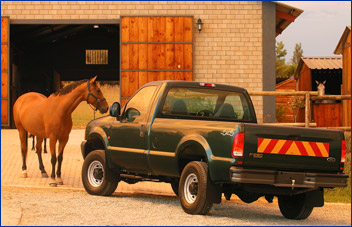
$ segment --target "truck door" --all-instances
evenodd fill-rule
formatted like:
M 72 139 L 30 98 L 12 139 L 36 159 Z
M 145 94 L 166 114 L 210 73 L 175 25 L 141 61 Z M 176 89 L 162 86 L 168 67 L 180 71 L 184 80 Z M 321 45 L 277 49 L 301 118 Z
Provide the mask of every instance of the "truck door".
M 146 128 L 148 116 L 150 112 L 151 105 L 157 86 L 153 85 L 141 88 L 125 105 L 121 121 L 117 120 L 112 124 L 109 149 L 111 154 L 111 160 L 118 165 L 126 169 L 139 172 L 148 172 L 148 168 L 146 156 L 147 150 L 146 142 L 147 132 L 147 128 Z

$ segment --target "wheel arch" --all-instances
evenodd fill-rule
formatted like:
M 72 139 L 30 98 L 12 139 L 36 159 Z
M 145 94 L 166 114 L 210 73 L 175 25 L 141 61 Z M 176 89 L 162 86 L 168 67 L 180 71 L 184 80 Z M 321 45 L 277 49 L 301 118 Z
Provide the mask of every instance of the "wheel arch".
M 208 163 L 209 167 L 211 165 L 211 161 L 212 153 L 211 149 L 208 143 L 204 137 L 200 135 L 196 134 L 191 134 L 193 135 L 188 135 L 182 138 L 179 143 L 176 149 L 176 158 L 179 171 L 179 175 L 181 175 L 183 169 L 189 162 L 194 161 L 202 161 Z
M 84 158 L 91 152 L 95 150 L 103 150 L 106 152 L 109 142 L 106 134 L 104 130 L 100 128 L 95 128 L 88 136 L 87 134 L 87 139 L 86 143 L 82 152 L 82 154 Z

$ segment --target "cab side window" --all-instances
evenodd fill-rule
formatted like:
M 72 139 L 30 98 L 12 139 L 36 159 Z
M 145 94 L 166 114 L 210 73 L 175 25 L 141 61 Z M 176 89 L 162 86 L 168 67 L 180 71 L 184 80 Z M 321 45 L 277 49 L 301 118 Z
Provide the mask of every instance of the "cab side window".
M 127 103 L 124 114 L 124 119 L 128 122 L 140 122 L 144 120 L 148 112 L 148 107 L 150 106 L 152 98 L 155 92 L 157 87 L 155 86 L 149 86 L 140 90 L 137 94 L 133 96 L 131 100 Z

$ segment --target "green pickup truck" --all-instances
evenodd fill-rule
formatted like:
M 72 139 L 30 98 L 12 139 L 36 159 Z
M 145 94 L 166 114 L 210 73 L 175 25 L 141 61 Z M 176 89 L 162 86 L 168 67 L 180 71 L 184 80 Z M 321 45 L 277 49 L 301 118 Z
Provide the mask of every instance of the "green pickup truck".
M 114 192 L 120 180 L 131 184 L 141 181 L 166 182 L 171 184 L 172 189 L 179 198 L 183 210 L 190 214 L 206 214 L 214 203 L 221 203 L 222 193 L 228 201 L 232 194 L 236 194 L 243 202 L 250 203 L 263 196 L 269 203 L 277 196 L 280 210 L 284 217 L 291 219 L 305 219 L 310 215 L 314 207 L 324 206 L 324 188 L 345 187 L 347 183 L 347 175 L 343 174 L 346 150 L 344 136 L 342 131 L 291 127 L 261 125 L 257 123 L 255 111 L 249 95 L 245 89 L 239 87 L 208 83 L 177 81 L 159 81 L 146 84 L 137 91 L 121 109 L 119 102 L 113 103 L 110 109 L 110 115 L 94 120 L 87 125 L 85 135 L 81 148 L 84 159 L 82 170 L 82 182 L 88 194 L 109 196 Z

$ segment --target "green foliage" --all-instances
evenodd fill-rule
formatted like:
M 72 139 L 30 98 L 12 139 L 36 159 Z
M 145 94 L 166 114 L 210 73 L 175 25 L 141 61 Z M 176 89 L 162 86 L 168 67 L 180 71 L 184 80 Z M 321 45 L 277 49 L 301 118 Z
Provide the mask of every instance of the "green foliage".
M 346 153 L 350 153 L 351 151 L 351 132 L 347 132 L 346 130 L 345 134 L 346 148 Z
M 305 98 L 302 96 L 296 96 L 291 99 L 292 101 L 292 107 L 291 107 L 293 111 L 300 109 L 305 107 Z
M 282 122 L 286 117 L 286 113 L 285 113 L 288 108 L 287 106 L 279 105 L 277 105 L 276 110 L 276 118 L 277 122 Z
M 285 59 L 286 54 L 287 56 L 287 52 L 282 41 L 278 42 L 276 42 L 276 48 L 275 46 L 276 56 L 276 78 L 282 78 L 287 79 L 291 77 L 295 73 L 299 60 L 302 56 L 303 55 L 303 51 L 301 47 L 301 43 L 297 44 L 296 44 L 292 59 L 291 60 L 292 64 L 286 64 Z
M 303 50 L 300 42 L 299 44 L 295 44 L 295 47 L 292 58 L 291 60 L 292 64 L 297 66 L 301 57 L 303 56 Z
M 276 53 L 276 78 L 288 78 L 287 76 L 286 69 L 287 67 L 285 61 L 285 57 L 287 54 L 287 52 L 285 48 L 284 50 L 284 45 L 282 41 L 278 42 L 276 42 L 276 49 L 275 47 Z

